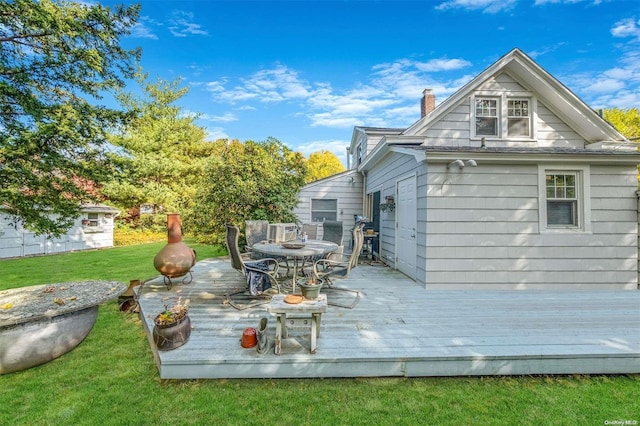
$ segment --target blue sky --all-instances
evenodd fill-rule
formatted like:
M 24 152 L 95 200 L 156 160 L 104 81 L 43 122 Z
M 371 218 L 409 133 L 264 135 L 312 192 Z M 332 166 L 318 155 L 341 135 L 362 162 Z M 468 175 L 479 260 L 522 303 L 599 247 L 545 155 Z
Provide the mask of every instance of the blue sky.
M 304 155 L 323 149 L 333 151 L 344 161 L 354 126 L 407 127 L 420 118 L 420 99 L 424 88 L 433 88 L 437 104 L 514 47 L 521 49 L 593 108 L 640 108 L 640 0 L 560 0 L 310 1 L 269 1 L 141 0 L 141 18 L 130 36 L 123 41 L 127 47 L 140 46 L 143 50 L 141 66 L 151 77 L 172 80 L 179 77 L 191 90 L 178 104 L 186 111 L 201 114 L 197 123 L 206 129 L 211 140 L 222 138 L 261 141 L 273 136 Z M 106 0 L 101 4 L 112 5 L 117 2 Z

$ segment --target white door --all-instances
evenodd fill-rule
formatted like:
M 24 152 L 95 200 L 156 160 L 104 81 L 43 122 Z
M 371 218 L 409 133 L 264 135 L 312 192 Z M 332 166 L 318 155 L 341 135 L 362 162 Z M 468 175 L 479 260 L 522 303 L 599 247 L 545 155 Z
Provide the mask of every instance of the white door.
M 413 176 L 397 182 L 396 218 L 397 222 L 397 269 L 414 280 L 416 276 L 416 233 L 417 219 L 416 196 L 416 178 Z

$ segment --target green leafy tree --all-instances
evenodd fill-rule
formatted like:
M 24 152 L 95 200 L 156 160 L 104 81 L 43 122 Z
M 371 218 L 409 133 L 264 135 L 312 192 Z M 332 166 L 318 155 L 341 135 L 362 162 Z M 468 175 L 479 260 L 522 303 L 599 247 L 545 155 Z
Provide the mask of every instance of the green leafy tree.
M 136 78 L 143 90 L 143 94 L 140 98 L 130 93 L 119 93 L 118 98 L 125 109 L 132 111 L 135 116 L 118 135 L 114 135 L 111 139 L 113 144 L 119 148 L 113 155 L 114 163 L 118 165 L 118 173 L 113 180 L 104 186 L 103 193 L 113 202 L 128 212 L 124 217 L 135 227 L 142 226 L 139 220 L 139 207 L 144 204 L 152 205 L 155 212 L 168 212 L 173 211 L 183 213 L 191 208 L 195 197 L 197 184 L 204 171 L 207 159 L 214 151 L 214 145 L 205 141 L 206 135 L 204 129 L 194 124 L 196 117 L 183 114 L 181 108 L 174 104 L 188 92 L 188 87 L 180 87 L 180 79 L 169 82 L 158 79 L 152 83 L 147 81 L 147 76 L 139 73 Z M 165 217 L 161 216 L 157 222 L 164 224 Z
M 212 157 L 197 195 L 195 206 L 189 218 L 197 236 L 204 241 L 215 243 L 223 242 L 227 224 L 231 223 L 243 227 L 245 219 L 263 219 L 272 222 L 295 222 L 293 211 L 298 202 L 297 193 L 304 184 L 306 169 L 304 156 L 300 153 L 291 151 L 277 139 L 270 138 L 263 142 L 216 141 L 218 153 Z
M 339 173 L 344 172 L 346 169 L 342 163 L 334 153 L 326 150 L 320 150 L 322 151 L 315 152 L 310 155 L 307 161 L 308 172 L 305 178 L 306 183 L 318 180 Z
M 621 133 L 626 137 L 633 140 L 640 140 L 640 112 L 637 107 L 626 110 L 615 108 L 612 109 L 605 109 L 603 112 L 603 117 L 617 129 Z
M 80 203 L 95 199 L 98 192 L 88 190 L 104 179 L 107 170 L 104 149 L 107 131 L 122 122 L 125 117 L 122 112 L 95 105 L 102 94 L 124 86 L 124 79 L 132 76 L 140 51 L 123 49 L 119 38 L 129 33 L 138 16 L 139 6 L 110 8 L 82 2 L 43 0 L 13 0 L 0 3 L 0 208 L 19 219 L 24 225 L 37 232 L 58 235 L 69 228 L 79 213 Z

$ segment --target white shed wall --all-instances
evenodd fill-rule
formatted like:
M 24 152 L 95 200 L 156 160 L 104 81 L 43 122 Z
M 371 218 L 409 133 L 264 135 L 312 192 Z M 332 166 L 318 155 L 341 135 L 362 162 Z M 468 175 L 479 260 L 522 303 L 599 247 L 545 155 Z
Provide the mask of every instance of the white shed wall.
M 87 213 L 83 213 L 83 216 L 77 219 L 72 227 L 64 234 L 57 238 L 45 235 L 38 235 L 24 228 L 9 215 L 0 213 L 0 258 L 22 257 L 26 256 L 52 254 L 71 251 L 109 247 L 113 247 L 114 216 L 105 217 L 105 213 L 98 213 L 99 225 L 94 227 L 83 225 L 82 221 L 87 218 Z

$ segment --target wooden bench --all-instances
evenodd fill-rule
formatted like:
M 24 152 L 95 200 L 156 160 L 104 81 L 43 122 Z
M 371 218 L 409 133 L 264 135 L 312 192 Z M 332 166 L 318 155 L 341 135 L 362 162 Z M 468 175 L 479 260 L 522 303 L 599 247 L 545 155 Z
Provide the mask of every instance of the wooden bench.
M 326 294 L 320 294 L 317 299 L 311 300 L 305 300 L 298 304 L 289 304 L 284 301 L 285 294 L 278 294 L 273 296 L 271 301 L 267 307 L 267 311 L 276 315 L 275 355 L 281 354 L 282 339 L 287 338 L 287 327 L 311 327 L 310 338 L 310 353 L 316 353 L 317 345 L 317 338 L 320 334 L 320 326 L 322 313 L 327 312 L 327 301 Z

